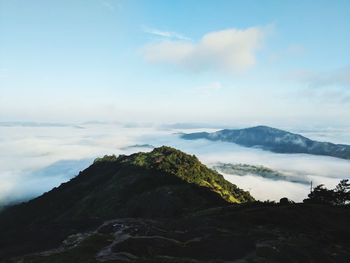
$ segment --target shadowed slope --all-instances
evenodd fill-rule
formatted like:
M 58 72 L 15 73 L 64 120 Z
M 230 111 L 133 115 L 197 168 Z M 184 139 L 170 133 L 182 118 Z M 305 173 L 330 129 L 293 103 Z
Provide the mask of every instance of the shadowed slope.
M 173 217 L 203 209 L 218 206 L 225 206 L 231 202 L 237 203 L 255 200 L 249 194 L 228 182 L 218 173 L 209 169 L 199 162 L 197 158 L 169 147 L 159 147 L 148 153 L 139 153 L 128 156 L 107 156 L 96 159 L 92 165 L 70 181 L 31 201 L 15 206 L 4 211 L 0 216 L 0 231 L 3 238 L 0 241 L 1 250 L 0 255 L 25 253 L 55 246 L 68 235 L 94 227 L 109 219 L 125 217 Z

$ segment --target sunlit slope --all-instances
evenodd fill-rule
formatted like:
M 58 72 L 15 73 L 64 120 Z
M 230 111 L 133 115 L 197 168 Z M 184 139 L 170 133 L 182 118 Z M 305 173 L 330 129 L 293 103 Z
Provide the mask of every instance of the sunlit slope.
M 88 168 L 81 172 L 78 176 L 41 196 L 26 203 L 9 208 L 0 214 L 0 231 L 2 236 L 0 244 L 3 253 L 12 253 L 6 248 L 14 249 L 13 253 L 29 252 L 41 248 L 50 248 L 71 234 L 94 227 L 109 219 L 128 217 L 160 218 L 180 216 L 204 209 L 236 203 L 248 202 L 254 200 L 250 194 L 225 180 L 223 176 L 200 163 L 196 157 L 169 147 L 159 147 L 148 153 L 138 153 L 128 156 L 106 156 L 98 159 Z

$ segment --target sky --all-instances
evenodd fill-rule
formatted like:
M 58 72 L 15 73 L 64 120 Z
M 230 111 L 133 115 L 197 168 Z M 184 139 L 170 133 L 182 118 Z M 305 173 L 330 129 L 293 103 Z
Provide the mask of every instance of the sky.
M 350 1 L 232 1 L 178 0 L 174 1 L 140 0 L 62 0 L 56 1 L 34 0 L 0 0 L 0 121 L 80 122 L 85 121 L 115 121 L 172 123 L 181 122 L 199 122 L 244 125 L 262 124 L 280 126 L 286 125 L 298 127 L 323 126 L 345 126 L 350 124 Z

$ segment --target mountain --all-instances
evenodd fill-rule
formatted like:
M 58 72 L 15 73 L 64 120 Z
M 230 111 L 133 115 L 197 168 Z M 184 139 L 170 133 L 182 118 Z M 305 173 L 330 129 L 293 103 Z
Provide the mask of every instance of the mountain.
M 92 165 L 71 180 L 33 200 L 7 209 L 0 214 L 0 232 L 2 237 L 0 241 L 0 257 L 8 254 L 35 251 L 38 247 L 46 249 L 58 244 L 68 235 L 97 226 L 110 219 L 128 217 L 142 217 L 146 218 L 165 217 L 175 217 L 187 213 L 218 206 L 225 206 L 231 203 L 249 202 L 255 200 L 252 196 L 224 179 L 223 176 L 201 164 L 197 158 L 172 148 L 165 147 L 155 148 L 151 153 L 138 153 L 128 156 L 122 155 L 117 157 L 113 155 L 96 159 Z
M 204 139 L 215 141 L 231 142 L 246 147 L 255 147 L 278 153 L 304 153 L 309 154 L 330 156 L 345 159 L 350 159 L 350 145 L 339 144 L 335 144 L 328 142 L 321 142 L 312 140 L 301 135 L 292 133 L 282 130 L 266 126 L 257 126 L 255 127 L 240 129 L 225 129 L 210 133 L 206 132 L 201 132 L 185 134 L 181 135 L 182 138 L 187 140 Z
M 115 263 L 173 263 L 228 262 L 256 263 L 261 262 L 282 263 L 305 262 L 349 262 L 350 254 L 350 230 L 347 225 L 350 220 L 350 206 L 333 206 L 308 203 L 302 204 L 294 204 L 285 200 L 279 204 L 268 202 L 255 202 L 249 193 L 228 182 L 218 173 L 201 164 L 196 157 L 168 147 L 159 147 L 148 153 L 138 153 L 127 156 L 106 156 L 96 159 L 92 165 L 70 181 L 28 202 L 5 209 L 0 215 L 0 262 L 13 263 L 96 263 L 100 262 Z

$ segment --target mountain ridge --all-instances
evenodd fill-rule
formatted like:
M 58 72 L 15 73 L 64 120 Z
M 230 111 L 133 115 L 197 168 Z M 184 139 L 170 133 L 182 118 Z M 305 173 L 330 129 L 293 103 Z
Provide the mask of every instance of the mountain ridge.
M 20 252 L 27 253 L 35 251 L 39 247 L 43 249 L 48 249 L 56 245 L 66 237 L 75 233 L 88 230 L 101 224 L 105 221 L 116 218 L 138 217 L 147 218 L 161 218 L 178 217 L 198 210 L 244 202 L 255 201 L 250 194 L 225 180 L 223 176 L 201 164 L 197 158 L 172 148 L 163 146 L 155 149 L 148 153 L 136 153 L 128 156 L 124 155 L 117 156 L 111 155 L 96 159 L 93 164 L 69 181 L 28 202 L 7 208 L 0 213 L 0 232 L 4 238 L 0 239 L 0 257 Z
M 336 144 L 328 142 L 323 142 L 312 140 L 302 135 L 267 126 L 261 125 L 248 128 L 238 129 L 225 129 L 210 133 L 208 132 L 201 132 L 182 134 L 181 138 L 189 140 L 201 139 L 205 139 L 213 141 L 219 141 L 235 143 L 245 147 L 256 147 L 265 150 L 278 153 L 303 153 L 308 154 L 328 156 L 345 159 L 350 159 L 350 145 L 342 144 Z
M 0 263 L 96 263 L 100 262 L 115 263 L 161 263 L 232 262 L 252 263 L 267 262 L 275 263 L 284 262 L 324 262 L 331 263 L 348 262 L 350 255 L 350 233 L 348 227 L 350 215 L 349 206 L 334 206 L 309 203 L 297 204 L 282 198 L 280 203 L 270 202 L 254 202 L 250 194 L 224 181 L 221 175 L 207 168 L 195 157 L 169 147 L 159 147 L 148 153 L 139 153 L 117 156 L 111 155 L 96 159 L 93 164 L 68 182 L 28 202 L 5 209 L 0 215 Z M 225 191 L 231 192 L 232 196 L 241 201 L 238 205 L 232 202 Z

